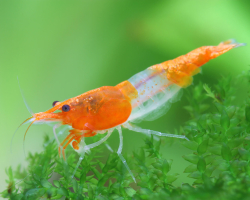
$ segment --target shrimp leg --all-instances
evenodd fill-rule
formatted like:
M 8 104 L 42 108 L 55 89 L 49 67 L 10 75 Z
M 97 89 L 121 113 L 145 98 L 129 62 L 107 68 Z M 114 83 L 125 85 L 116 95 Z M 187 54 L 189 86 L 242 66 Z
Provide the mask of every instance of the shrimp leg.
M 75 136 L 72 136 L 63 147 L 62 152 L 63 157 L 66 162 L 65 151 L 66 147 L 74 140 Z
M 73 174 L 72 173 L 72 178 L 73 178 L 76 172 L 79 167 L 79 166 L 84 158 L 86 151 L 85 152 L 84 148 L 86 145 L 85 140 L 84 142 L 84 137 L 81 137 L 81 141 L 80 142 L 82 147 L 83 145 L 83 149 L 84 150 L 80 151 L 80 156 L 75 168 Z
M 83 142 L 83 146 L 80 150 L 79 148 L 79 151 L 81 155 L 78 161 L 72 176 L 73 179 L 75 173 L 83 159 L 84 159 L 84 156 L 87 150 L 88 152 L 90 149 L 100 145 L 101 144 L 107 140 L 110 136 L 113 131 L 113 129 L 109 129 L 108 132 L 108 134 L 100 140 L 99 141 L 92 144 L 86 145 L 86 144 L 83 139 L 81 142 L 82 144 Z M 81 137 L 81 138 L 85 138 L 83 137 L 85 136 Z
M 55 124 L 53 127 L 54 138 L 55 137 L 57 144 L 58 142 L 59 149 L 60 147 L 60 143 L 56 133 L 56 129 L 62 124 Z
M 118 128 L 117 126 L 117 129 L 119 133 L 120 142 L 119 147 L 117 153 L 121 160 L 123 164 L 124 164 L 128 171 L 130 175 L 133 179 L 136 184 L 135 176 L 134 178 L 134 176 L 128 165 L 126 161 L 122 155 L 121 152 L 122 152 L 123 144 L 123 137 L 121 127 L 120 125 Z
M 83 159 L 86 152 L 87 151 L 91 151 L 89 150 L 97 146 L 98 146 L 107 140 L 113 131 L 113 128 L 112 130 L 108 130 L 108 134 L 100 140 L 99 141 L 92 144 L 86 145 L 87 144 L 83 141 L 85 140 L 80 138 L 83 138 L 84 138 L 84 134 L 80 136 L 77 137 L 79 138 L 74 138 L 78 141 L 78 145 L 80 143 L 80 139 L 81 139 L 82 147 L 83 148 L 79 150 L 79 151 L 81 155 L 77 163 L 74 171 L 72 177 L 73 178 L 76 172 L 76 171 L 81 163 Z M 105 145 L 112 151 L 111 147 L 107 144 Z M 96 135 L 96 131 L 95 133 L 92 134 L 95 135 Z M 87 137 L 89 136 L 88 134 Z M 77 150 L 79 149 L 74 149 Z
M 81 130 L 73 129 L 69 131 L 70 133 L 63 141 L 59 146 L 58 150 L 59 152 L 59 157 L 62 151 L 62 154 L 65 161 L 65 155 L 64 151 L 69 144 L 75 139 L 77 138 L 82 131 Z M 64 146 L 64 144 L 66 141 L 67 143 Z
M 74 134 L 72 133 L 70 133 L 59 146 L 58 148 L 59 156 L 60 157 L 62 152 L 63 156 L 63 157 L 65 161 L 65 157 L 63 148 L 63 144 L 70 139 L 74 138 Z
M 121 126 L 117 127 L 117 129 L 119 133 L 120 142 L 119 147 L 117 153 L 120 158 L 122 162 L 125 166 L 129 173 L 133 179 L 136 184 L 135 176 L 134 178 L 133 174 L 130 169 L 126 161 L 122 155 L 121 153 L 122 151 L 123 143 L 123 139 L 121 127 L 119 127 Z M 105 143 L 106 147 L 113 153 L 114 152 L 112 148 L 111 148 L 109 144 Z
M 143 133 L 147 135 L 151 135 L 151 134 L 155 135 L 160 136 L 172 137 L 177 138 L 189 140 L 188 138 L 182 135 L 178 135 L 166 133 L 162 133 L 157 131 L 147 129 L 143 129 L 139 127 L 134 125 L 132 126 L 131 124 L 127 123 L 126 124 L 122 125 L 126 128 L 133 131 Z
M 107 140 L 110 136 L 113 131 L 113 129 L 109 129 L 108 132 L 108 134 L 100 140 L 99 141 L 89 145 L 86 145 L 84 148 L 85 151 L 100 145 L 101 144 Z
M 107 148 L 109 150 L 113 153 L 114 152 L 112 148 L 111 148 L 109 144 L 105 143 L 105 145 Z

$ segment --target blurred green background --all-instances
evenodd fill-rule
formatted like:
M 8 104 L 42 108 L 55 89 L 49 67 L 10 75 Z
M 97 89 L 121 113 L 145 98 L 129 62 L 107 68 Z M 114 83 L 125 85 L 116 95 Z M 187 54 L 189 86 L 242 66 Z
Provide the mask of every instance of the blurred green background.
M 220 42 L 235 37 L 239 42 L 250 43 L 250 3 L 241 1 L 216 0 L 204 1 L 196 0 L 174 1 L 113 1 L 109 0 L 101 1 L 62 1 L 0 1 L 0 138 L 0 192 L 6 187 L 4 169 L 9 166 L 15 167 L 19 162 L 25 167 L 23 148 L 23 135 L 28 125 L 21 127 L 13 141 L 13 150 L 10 154 L 10 144 L 12 135 L 20 123 L 30 116 L 23 102 L 18 86 L 17 80 L 18 76 L 27 101 L 34 112 L 40 112 L 51 108 L 53 101 L 57 100 L 61 101 L 78 95 L 92 89 L 106 85 L 115 85 L 150 66 L 176 57 L 186 53 L 198 47 L 206 45 L 216 45 Z M 249 46 L 233 50 L 210 62 L 203 67 L 202 74 L 195 77 L 196 81 L 201 80 L 206 83 L 213 83 L 223 75 L 226 76 L 230 74 L 236 76 L 244 70 L 248 70 L 250 62 L 249 58 L 250 52 Z M 189 117 L 183 107 L 187 102 L 183 96 L 182 101 L 175 103 L 166 115 L 155 121 L 140 124 L 141 127 L 167 132 L 172 132 L 180 127 Z M 46 125 L 35 125 L 30 128 L 26 138 L 26 152 L 31 151 L 42 151 L 43 134 L 48 133 L 53 137 L 52 128 Z M 162 146 L 162 152 L 167 159 L 174 159 L 172 172 L 182 173 L 186 163 L 181 156 L 188 151 L 177 142 L 173 146 Z M 124 153 L 139 149 L 143 144 L 144 135 L 124 130 Z M 109 140 L 112 147 L 118 148 L 118 134 L 114 133 Z M 182 174 L 176 184 L 189 180 Z

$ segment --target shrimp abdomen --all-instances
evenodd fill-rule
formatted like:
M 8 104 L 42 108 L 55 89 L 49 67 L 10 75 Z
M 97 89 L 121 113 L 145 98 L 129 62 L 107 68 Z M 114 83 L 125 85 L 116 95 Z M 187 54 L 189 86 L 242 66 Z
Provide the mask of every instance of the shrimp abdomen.
M 179 90 L 190 85 L 193 79 L 192 76 L 196 74 L 200 71 L 199 67 L 206 63 L 210 60 L 217 57 L 233 48 L 244 45 L 244 44 L 235 43 L 234 41 L 231 40 L 221 43 L 217 46 L 204 46 L 196 49 L 192 51 L 187 54 L 172 60 L 166 61 L 162 63 L 154 65 L 150 67 L 143 71 L 136 74 L 128 80 L 137 91 L 138 93 L 138 97 L 134 98 L 131 103 L 133 109 L 131 115 L 128 120 L 131 121 L 140 119 L 147 120 L 151 120 L 156 118 L 162 115 L 170 106 L 174 99 L 178 99 Z M 152 112 L 155 115 L 152 119 Z
M 199 66 L 200 67 L 212 59 L 213 59 L 219 56 L 232 49 L 233 48 L 245 45 L 246 44 L 241 43 L 237 43 L 233 40 L 227 40 L 229 41 L 222 42 L 217 46 L 204 46 L 196 49 L 192 51 L 185 55 L 180 56 L 175 59 L 163 62 L 164 63 L 153 65 L 155 66 L 150 67 L 150 68 L 158 70 L 160 70 L 164 69 L 167 73 L 167 79 L 172 82 L 182 87 L 185 87 L 189 86 L 192 82 L 192 76 L 200 72 Z

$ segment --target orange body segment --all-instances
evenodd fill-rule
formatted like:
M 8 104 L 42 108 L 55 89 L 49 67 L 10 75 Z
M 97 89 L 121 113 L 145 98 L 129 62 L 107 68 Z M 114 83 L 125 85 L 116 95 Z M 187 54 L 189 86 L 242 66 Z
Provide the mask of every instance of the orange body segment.
M 155 65 L 150 68 L 155 69 L 162 70 L 163 68 L 166 72 L 168 80 L 182 87 L 186 87 L 192 83 L 192 76 L 196 74 L 200 71 L 199 68 L 201 66 L 208 62 L 210 60 L 215 58 L 224 53 L 237 46 L 239 45 L 235 43 L 231 44 L 230 42 L 232 41 L 221 42 L 218 46 L 204 46 L 196 49 L 192 51 L 185 55 L 180 56 L 175 59 L 166 61 L 160 64 Z
M 124 81 L 122 82 L 115 86 L 115 87 L 120 89 L 124 95 L 128 97 L 130 101 L 138 97 L 138 92 L 134 86 L 128 81 Z
M 43 113 L 39 113 L 35 114 L 37 119 L 48 118 L 60 119 L 64 124 L 72 125 L 72 128 L 80 130 L 101 130 L 108 129 L 117 125 L 121 124 L 127 120 L 132 110 L 131 101 L 129 97 L 125 95 L 119 87 L 106 86 L 90 91 L 78 96 L 65 101 L 57 105 L 51 109 Z M 70 110 L 66 112 L 52 113 L 57 110 L 62 110 L 63 105 L 68 105 Z

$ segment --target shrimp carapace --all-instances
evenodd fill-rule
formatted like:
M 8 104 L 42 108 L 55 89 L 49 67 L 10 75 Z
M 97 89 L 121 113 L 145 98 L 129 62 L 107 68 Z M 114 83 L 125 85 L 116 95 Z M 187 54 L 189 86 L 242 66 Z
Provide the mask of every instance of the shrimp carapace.
M 153 135 L 188 139 L 183 135 L 179 135 L 163 133 L 155 131 L 143 129 L 132 125 L 131 122 L 136 122 L 142 120 L 153 120 L 164 114 L 169 108 L 172 103 L 180 98 L 180 89 L 186 87 L 192 83 L 192 76 L 199 72 L 199 68 L 210 60 L 236 47 L 245 45 L 230 41 L 220 43 L 218 46 L 204 46 L 196 49 L 187 54 L 172 60 L 166 61 L 162 63 L 154 65 L 136 74 L 129 79 L 115 86 L 106 86 L 98 88 L 62 102 L 55 101 L 52 108 L 44 112 L 34 114 L 33 117 L 28 119 L 32 124 L 40 121 L 49 122 L 55 121 L 60 123 L 60 125 L 68 125 L 72 127 L 68 136 L 60 143 L 57 137 L 55 130 L 58 126 L 58 124 L 53 127 L 54 134 L 59 145 L 59 153 L 62 152 L 64 158 L 64 150 L 70 143 L 75 150 L 81 154 L 81 158 L 78 163 L 78 166 L 85 153 L 90 149 L 103 143 L 111 134 L 114 129 L 118 130 L 120 138 L 120 145 L 117 152 L 134 180 L 133 175 L 121 154 L 122 150 L 122 137 L 121 126 L 137 132 Z M 99 141 L 95 143 L 87 145 L 83 142 L 85 137 L 92 137 L 98 133 L 101 134 L 108 132 L 108 134 Z
M 35 114 L 34 115 L 35 120 L 39 120 L 60 121 L 64 124 L 67 124 L 71 126 L 75 129 L 82 130 L 88 130 L 92 131 L 109 129 L 110 127 L 114 127 L 123 123 L 127 120 L 130 115 L 132 109 L 131 104 L 131 99 L 127 96 L 123 90 L 118 87 L 106 86 L 90 91 L 76 97 L 67 100 L 63 102 L 56 102 L 54 107 L 47 111 Z M 58 110 L 62 112 L 53 113 Z

